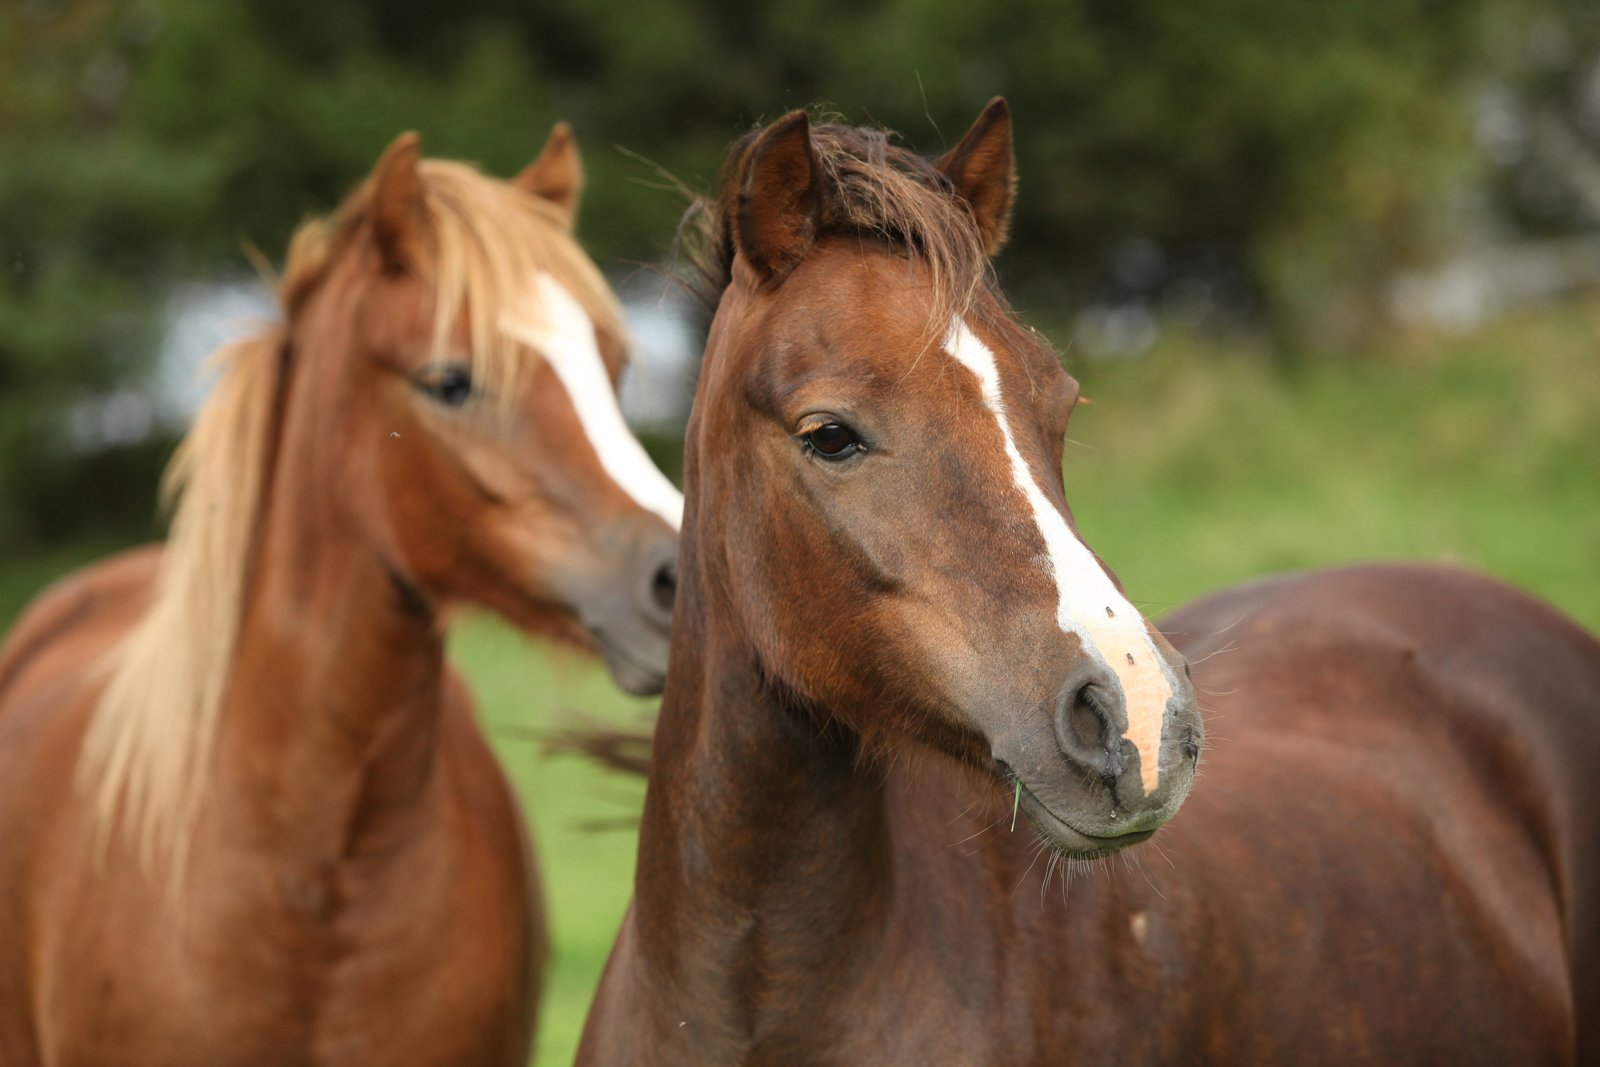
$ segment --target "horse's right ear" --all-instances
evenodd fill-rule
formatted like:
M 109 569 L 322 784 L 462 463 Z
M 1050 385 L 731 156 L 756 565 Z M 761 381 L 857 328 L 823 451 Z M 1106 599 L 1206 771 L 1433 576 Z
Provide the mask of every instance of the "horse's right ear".
M 937 161 L 934 165 L 949 178 L 957 195 L 965 201 L 971 210 L 987 254 L 992 257 L 998 254 L 1007 239 L 1016 186 L 1011 116 L 1005 98 L 996 96 L 990 101 L 961 142 Z
M 750 150 L 743 176 L 732 229 L 736 248 L 763 280 L 783 277 L 801 261 L 815 240 L 824 178 L 811 143 L 809 121 L 805 112 L 797 109 L 763 130 Z
M 563 213 L 569 228 L 573 226 L 585 180 L 581 158 L 572 128 L 565 122 L 556 122 L 539 156 L 516 176 L 511 183 L 524 191 L 547 200 Z
M 401 134 L 385 150 L 373 172 L 370 214 L 376 243 L 386 269 L 400 272 L 417 263 L 424 216 L 423 194 L 419 171 L 420 137 L 415 131 Z

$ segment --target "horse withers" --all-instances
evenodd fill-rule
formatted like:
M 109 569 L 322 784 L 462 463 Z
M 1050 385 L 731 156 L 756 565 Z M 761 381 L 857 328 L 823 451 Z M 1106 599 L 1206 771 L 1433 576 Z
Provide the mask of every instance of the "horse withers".
M 814 125 L 798 111 L 737 143 L 699 220 L 716 306 L 686 444 L 686 509 L 675 632 L 641 828 L 634 895 L 587 1022 L 580 1064 L 1556 1063 L 1600 1057 L 1600 809 L 1585 794 L 1600 772 L 1600 644 L 1551 610 L 1487 579 L 1435 567 L 1367 567 L 1281 580 L 1203 600 L 1155 631 L 1078 536 L 1061 489 L 1062 436 L 1078 390 L 1041 337 L 1016 322 L 989 270 L 1005 234 L 1014 188 L 1010 115 L 997 99 L 957 146 L 933 163 L 893 145 L 882 131 Z M 1205 739 L 1196 693 L 1227 740 Z
M 535 863 L 512 795 L 477 725 L 465 686 L 444 660 L 444 626 L 457 606 L 485 606 L 523 629 L 599 651 L 624 689 L 649 693 L 663 682 L 682 500 L 622 424 L 615 391 L 626 348 L 618 306 L 602 277 L 571 235 L 583 174 L 571 131 L 558 125 L 539 158 L 509 183 L 458 163 L 421 160 L 415 135 L 400 137 L 336 214 L 296 233 L 279 291 L 284 321 L 223 352 L 220 380 L 169 474 L 177 505 L 167 545 L 128 552 L 66 579 L 26 611 L 0 654 L 0 1062 L 7 1064 L 524 1064 L 529 1051 L 547 943 Z

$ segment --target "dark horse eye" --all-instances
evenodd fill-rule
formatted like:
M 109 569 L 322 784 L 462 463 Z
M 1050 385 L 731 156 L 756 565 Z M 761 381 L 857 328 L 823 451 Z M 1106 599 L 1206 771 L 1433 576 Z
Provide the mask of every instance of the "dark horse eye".
M 858 435 L 848 427 L 838 423 L 827 423 L 803 435 L 803 441 L 809 450 L 825 459 L 834 460 L 841 460 L 864 450 Z
M 420 380 L 421 388 L 437 401 L 451 407 L 459 407 L 466 403 L 473 391 L 473 382 L 470 372 L 464 365 L 451 365 L 433 370 Z

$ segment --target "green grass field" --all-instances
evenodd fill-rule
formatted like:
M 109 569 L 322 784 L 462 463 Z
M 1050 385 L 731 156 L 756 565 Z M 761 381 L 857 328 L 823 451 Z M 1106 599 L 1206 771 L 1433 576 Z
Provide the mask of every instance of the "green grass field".
M 1503 322 L 1474 338 L 1405 345 L 1355 361 L 1326 360 L 1288 371 L 1251 351 L 1172 341 L 1140 361 L 1082 366 L 1071 359 L 1093 404 L 1075 415 L 1066 460 L 1068 497 L 1088 542 L 1119 572 L 1132 598 L 1155 614 L 1206 591 L 1265 573 L 1352 560 L 1396 557 L 1453 561 L 1488 571 L 1550 599 L 1596 631 L 1600 626 L 1600 303 L 1567 305 Z M 468 620 L 455 633 L 451 647 L 473 681 L 485 722 L 527 806 L 544 870 L 555 946 L 536 1063 L 569 1063 L 590 995 L 631 887 L 634 818 L 641 786 L 569 759 L 540 757 L 537 736 L 581 714 L 631 719 L 650 706 L 618 695 L 596 667 L 569 655 L 548 655 L 489 620 Z M 104 550 L 96 546 L 68 546 L 44 560 L 11 561 L 0 567 L 0 620 L 54 573 Z

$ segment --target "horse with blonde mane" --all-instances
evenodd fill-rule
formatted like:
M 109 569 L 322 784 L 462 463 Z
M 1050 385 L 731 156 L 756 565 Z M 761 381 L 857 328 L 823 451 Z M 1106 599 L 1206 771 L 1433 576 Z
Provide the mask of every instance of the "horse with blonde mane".
M 167 545 L 132 550 L 65 579 L 30 606 L 0 651 L 0 1061 L 9 1066 L 95 1064 L 522 1064 L 528 1055 L 547 944 L 535 865 L 515 803 L 444 652 L 444 624 L 458 605 L 486 606 L 522 629 L 600 651 L 623 689 L 654 692 L 663 681 L 682 500 L 624 427 L 615 395 L 626 343 L 615 297 L 571 234 L 583 173 L 574 140 L 562 124 L 533 163 L 507 183 L 458 163 L 421 160 L 416 135 L 401 136 L 335 215 L 296 232 L 279 290 L 283 321 L 220 353 L 221 379 L 171 466 L 165 488 L 176 507 Z

